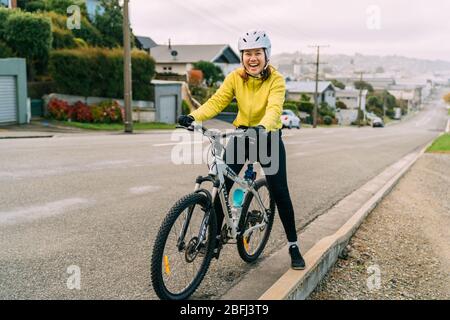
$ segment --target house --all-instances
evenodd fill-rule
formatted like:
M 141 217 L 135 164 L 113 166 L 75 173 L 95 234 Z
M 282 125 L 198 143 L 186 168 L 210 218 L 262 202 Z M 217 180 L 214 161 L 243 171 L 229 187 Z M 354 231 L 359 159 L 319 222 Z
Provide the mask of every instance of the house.
M 21 58 L 9 58 L 7 59 L 0 59 L 0 125 L 7 124 L 23 124 L 28 122 L 31 117 L 31 113 L 29 108 L 27 97 L 26 59 Z
M 136 40 L 138 48 L 145 51 L 150 54 L 150 49 L 157 46 L 156 42 L 154 41 L 149 37 L 140 36 L 136 36 Z
M 387 89 L 391 86 L 396 84 L 396 82 L 394 78 L 388 77 L 371 77 L 365 76 L 362 81 L 369 83 L 374 89 L 375 90 L 383 90 Z M 353 86 L 355 82 L 361 81 L 359 77 L 344 77 L 336 76 L 329 80 L 335 79 L 343 83 L 347 86 Z
M 0 0 L 0 7 L 13 8 L 17 8 L 17 0 Z
M 85 0 L 87 11 L 88 14 L 90 19 L 94 19 L 97 12 L 101 15 L 102 14 L 104 13 L 104 9 L 101 4 L 101 1 L 99 0 Z
M 155 68 L 157 73 L 172 73 L 181 75 L 185 75 L 192 69 L 195 62 L 202 61 L 208 61 L 220 67 L 225 76 L 240 65 L 240 59 L 238 54 L 228 45 L 223 44 L 215 45 L 171 45 L 169 41 L 169 45 L 160 45 L 150 48 L 150 55 L 155 59 L 156 63 Z
M 359 109 L 359 105 L 363 111 L 364 110 L 365 110 L 366 103 L 366 99 L 368 92 L 368 90 L 362 90 L 360 96 L 360 90 L 354 88 L 350 88 L 342 89 L 336 88 L 336 101 L 340 101 L 344 103 L 347 107 L 347 109 Z M 361 104 L 360 105 L 360 100 L 361 100 Z M 361 95 L 361 99 L 360 98 Z
M 286 81 L 286 92 L 288 100 L 300 100 L 302 93 L 310 97 L 312 102 L 314 99 L 316 85 L 315 81 Z M 318 103 L 326 102 L 330 107 L 335 108 L 336 102 L 336 91 L 334 87 L 331 82 L 327 81 L 318 81 Z
M 403 88 L 399 87 L 395 87 L 393 88 L 388 90 L 389 93 L 394 96 L 397 100 L 402 101 L 406 104 L 408 112 L 419 109 L 422 102 L 422 98 L 421 97 L 422 93 L 422 89 L 421 87 Z

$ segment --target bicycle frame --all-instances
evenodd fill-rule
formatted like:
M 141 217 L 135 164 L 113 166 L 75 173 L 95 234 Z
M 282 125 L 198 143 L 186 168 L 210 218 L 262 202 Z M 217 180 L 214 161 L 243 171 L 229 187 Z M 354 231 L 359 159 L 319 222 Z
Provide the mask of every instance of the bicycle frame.
M 228 195 L 225 186 L 225 177 L 231 179 L 247 192 L 251 192 L 255 197 L 260 208 L 264 215 L 263 223 L 260 223 L 246 230 L 243 236 L 246 236 L 254 230 L 264 226 L 267 219 L 267 208 L 265 208 L 258 192 L 254 187 L 254 182 L 246 180 L 238 176 L 225 162 L 223 158 L 225 149 L 224 145 L 220 142 L 220 138 L 225 138 L 233 136 L 245 136 L 245 131 L 241 131 L 224 134 L 218 132 L 210 131 L 200 126 L 194 126 L 194 129 L 201 130 L 204 136 L 209 138 L 211 145 L 211 154 L 213 157 L 208 176 L 206 177 L 198 177 L 193 191 L 197 192 L 201 191 L 200 187 L 202 182 L 207 181 L 213 182 L 213 188 L 211 194 L 211 204 L 212 206 L 217 196 L 219 197 L 226 222 L 229 238 L 236 240 L 240 233 L 238 229 L 238 225 L 243 211 L 239 211 L 237 216 L 233 217 Z M 205 217 L 199 234 L 199 244 L 205 238 L 206 228 L 209 217 Z M 187 217 L 188 222 L 191 217 Z

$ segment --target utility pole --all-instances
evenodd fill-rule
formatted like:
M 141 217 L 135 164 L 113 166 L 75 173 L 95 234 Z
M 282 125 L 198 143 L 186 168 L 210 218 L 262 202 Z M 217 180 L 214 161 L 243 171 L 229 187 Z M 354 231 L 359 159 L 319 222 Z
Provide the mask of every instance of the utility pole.
M 361 72 L 356 72 L 354 73 L 360 74 L 360 80 L 359 97 L 358 115 L 358 127 L 361 127 L 361 116 L 363 111 L 362 110 L 362 92 L 363 88 L 362 84 L 363 80 L 363 74 L 366 72 L 362 71 L 359 71 Z
M 123 0 L 123 31 L 124 39 L 123 37 L 124 45 L 124 93 L 125 115 L 124 123 L 125 125 L 125 133 L 133 133 L 132 115 L 131 104 L 132 99 L 131 62 L 130 30 L 129 15 L 129 0 Z
M 319 72 L 319 68 L 320 64 L 326 64 L 324 63 L 320 63 L 320 48 L 323 47 L 330 47 L 327 45 L 312 45 L 308 47 L 317 48 L 317 55 L 316 62 L 314 63 L 309 63 L 316 65 L 315 87 L 314 101 L 313 120 L 313 128 L 317 128 L 317 121 L 318 101 L 318 92 Z

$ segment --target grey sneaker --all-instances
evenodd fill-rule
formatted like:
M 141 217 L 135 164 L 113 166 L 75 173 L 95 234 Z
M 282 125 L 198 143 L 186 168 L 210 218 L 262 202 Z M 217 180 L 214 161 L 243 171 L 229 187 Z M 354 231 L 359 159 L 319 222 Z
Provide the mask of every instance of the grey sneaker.
M 298 246 L 294 244 L 289 247 L 289 253 L 291 257 L 291 268 L 295 270 L 301 270 L 305 269 L 305 262 L 299 250 Z

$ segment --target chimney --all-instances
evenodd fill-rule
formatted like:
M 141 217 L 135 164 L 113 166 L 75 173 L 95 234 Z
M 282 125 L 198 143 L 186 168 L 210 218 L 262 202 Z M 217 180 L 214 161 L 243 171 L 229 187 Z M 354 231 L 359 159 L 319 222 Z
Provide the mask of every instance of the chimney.
M 172 50 L 171 44 L 171 40 L 169 37 L 168 44 L 168 49 L 171 50 Z

